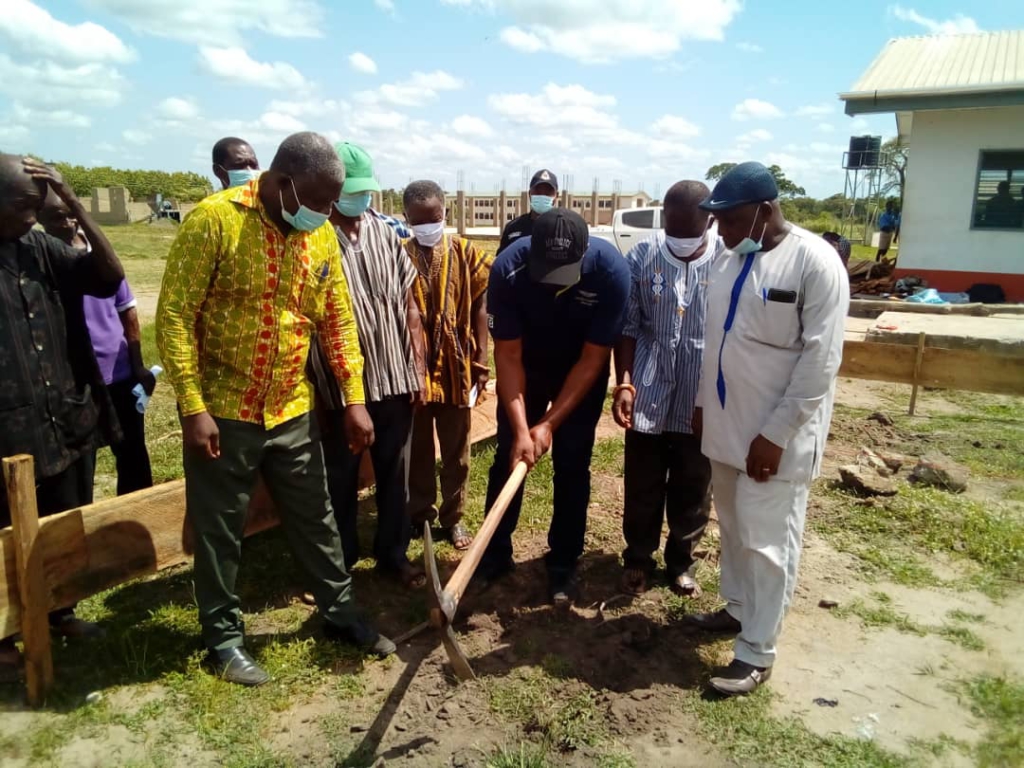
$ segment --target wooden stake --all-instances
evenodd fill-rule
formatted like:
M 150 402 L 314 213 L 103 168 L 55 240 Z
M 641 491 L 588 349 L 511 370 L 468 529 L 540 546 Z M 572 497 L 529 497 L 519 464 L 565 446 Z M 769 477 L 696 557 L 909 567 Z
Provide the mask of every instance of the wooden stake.
M 3 472 L 12 523 L 18 580 L 18 592 L 21 604 L 21 628 L 25 652 L 25 666 L 28 701 L 31 706 L 40 706 L 53 683 L 53 671 L 48 614 L 49 602 L 43 567 L 43 548 L 37 545 L 39 526 L 33 458 L 27 454 L 3 459 Z
M 918 338 L 918 342 L 914 364 L 912 384 L 912 392 L 908 411 L 911 416 L 915 415 L 917 396 L 926 341 L 926 334 L 921 332 Z

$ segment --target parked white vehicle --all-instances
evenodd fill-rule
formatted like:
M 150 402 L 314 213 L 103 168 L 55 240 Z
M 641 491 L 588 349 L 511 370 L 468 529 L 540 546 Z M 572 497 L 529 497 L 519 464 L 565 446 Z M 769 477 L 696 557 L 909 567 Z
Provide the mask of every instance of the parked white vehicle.
M 645 240 L 662 228 L 662 209 L 658 207 L 644 207 L 622 209 L 615 211 L 611 225 L 600 225 L 589 229 L 591 235 L 611 242 L 622 254 L 626 254 L 634 245 Z

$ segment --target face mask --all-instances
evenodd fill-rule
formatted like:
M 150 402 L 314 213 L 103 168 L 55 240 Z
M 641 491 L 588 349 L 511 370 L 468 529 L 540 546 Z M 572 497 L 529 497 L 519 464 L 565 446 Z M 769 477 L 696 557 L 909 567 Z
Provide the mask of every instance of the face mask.
M 413 225 L 411 227 L 415 238 L 420 245 L 429 248 L 436 246 L 442 239 L 444 231 L 445 223 L 441 222 Z
M 358 218 L 369 208 L 372 198 L 372 194 L 368 191 L 363 193 L 357 193 L 349 195 L 343 195 L 334 205 L 342 215 L 349 218 Z
M 257 179 L 260 175 L 261 171 L 249 168 L 244 168 L 240 169 L 224 169 L 227 174 L 229 182 L 229 188 L 238 187 L 244 185 L 253 180 Z
M 701 236 L 694 238 L 682 238 L 665 235 L 665 240 L 671 255 L 677 259 L 686 259 L 693 255 L 700 247 L 704 243 L 707 230 L 707 223 L 704 232 Z
M 294 185 L 294 181 L 290 179 L 296 199 L 299 203 L 299 208 L 295 214 L 291 214 L 284 206 L 282 193 L 279 191 L 282 209 L 282 217 L 290 226 L 299 231 L 310 232 L 317 229 L 328 221 L 330 215 L 317 212 L 304 206 L 299 199 Z
M 756 243 L 751 237 L 761 208 L 758 208 L 753 219 L 750 232 L 738 245 L 731 249 L 736 255 L 745 255 L 761 251 L 763 247 L 763 238 L 766 231 L 767 221 L 763 226 L 761 235 Z
M 554 206 L 554 197 L 543 195 L 530 195 L 530 206 L 532 211 L 540 215 L 550 211 Z

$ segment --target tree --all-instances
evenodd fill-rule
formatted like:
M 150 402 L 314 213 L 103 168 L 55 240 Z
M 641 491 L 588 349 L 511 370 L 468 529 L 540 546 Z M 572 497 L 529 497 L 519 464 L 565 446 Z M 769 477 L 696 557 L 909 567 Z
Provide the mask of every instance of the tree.
M 87 167 L 54 161 L 53 166 L 59 171 L 79 197 L 88 197 L 94 188 L 123 186 L 127 188 L 133 199 L 137 201 L 150 201 L 158 194 L 178 202 L 196 202 L 207 196 L 213 191 L 207 178 L 194 172 L 170 172 L 145 170 L 116 169 L 109 167 Z
M 902 211 L 906 177 L 906 172 L 909 154 L 909 144 L 901 144 L 897 136 L 886 141 L 882 147 L 883 156 L 882 165 L 885 179 L 881 191 L 883 197 L 898 196 L 899 207 Z
M 781 197 L 793 198 L 806 195 L 805 189 L 788 179 L 780 167 L 773 164 L 768 169 L 775 179 Z M 714 165 L 707 170 L 705 178 L 710 181 L 717 181 L 738 164 L 726 162 Z

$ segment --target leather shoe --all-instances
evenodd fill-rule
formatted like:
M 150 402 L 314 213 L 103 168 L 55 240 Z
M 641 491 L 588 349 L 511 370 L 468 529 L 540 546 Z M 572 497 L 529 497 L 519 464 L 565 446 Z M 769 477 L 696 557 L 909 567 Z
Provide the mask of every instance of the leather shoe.
M 708 632 L 731 634 L 738 634 L 742 628 L 742 624 L 723 608 L 715 612 L 690 614 L 683 618 L 683 622 L 687 625 Z
M 735 658 L 724 672 L 719 676 L 711 678 L 709 682 L 710 686 L 720 693 L 730 696 L 750 694 L 771 678 L 771 667 L 758 667 L 739 660 Z
M 270 680 L 270 675 L 260 667 L 242 646 L 218 650 L 210 650 L 207 656 L 207 663 L 213 672 L 227 682 L 253 687 L 262 685 Z
M 550 572 L 548 578 L 549 597 L 552 604 L 557 607 L 568 607 L 575 601 L 578 591 L 574 574 L 570 573 L 554 572 Z
M 396 652 L 397 648 L 391 640 L 378 632 L 367 623 L 360 620 L 355 621 L 343 627 L 328 623 L 324 627 L 325 636 L 331 641 L 349 644 L 354 646 L 365 653 L 380 658 L 384 658 Z

